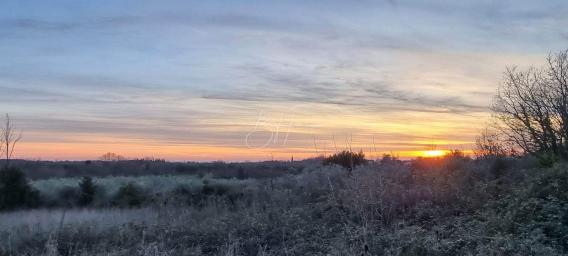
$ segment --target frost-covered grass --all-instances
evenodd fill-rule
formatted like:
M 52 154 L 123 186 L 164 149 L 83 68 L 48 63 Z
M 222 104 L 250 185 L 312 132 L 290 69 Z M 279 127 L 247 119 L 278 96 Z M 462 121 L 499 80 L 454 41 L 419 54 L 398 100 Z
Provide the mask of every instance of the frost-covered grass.
M 171 191 L 147 204 L 133 209 L 103 208 L 55 210 L 25 210 L 9 213 L 0 213 L 0 255 L 252 255 L 471 255 L 568 255 L 568 195 L 565 189 L 568 185 L 568 166 L 561 164 L 549 169 L 529 168 L 513 165 L 506 167 L 464 159 L 451 159 L 432 168 L 411 170 L 408 166 L 398 164 L 372 165 L 356 169 L 350 176 L 339 168 L 329 168 L 282 176 L 272 180 L 222 180 L 187 177 L 182 185 L 195 186 L 202 189 Z M 131 182 L 159 191 L 167 191 L 180 184 L 179 177 L 156 176 L 129 179 L 113 178 L 97 180 L 103 186 L 113 186 Z M 57 190 L 58 185 L 76 182 L 65 179 L 50 187 L 42 183 L 45 190 Z M 157 179 L 153 183 L 144 179 Z
M 160 193 L 165 193 L 170 192 L 177 188 L 182 187 L 200 189 L 205 183 L 210 184 L 237 185 L 254 183 L 254 180 L 220 179 L 214 179 L 209 176 L 200 177 L 191 175 L 178 175 L 174 176 L 168 175 L 154 175 L 152 176 L 124 177 L 119 176 L 113 177 L 94 178 L 94 183 L 101 188 L 108 194 L 114 194 L 122 186 L 131 183 L 136 185 L 155 194 Z M 47 197 L 56 197 L 58 192 L 65 188 L 77 188 L 81 178 L 54 178 L 52 179 L 36 180 L 31 182 L 31 185 L 43 195 Z
M 88 226 L 101 231 L 111 227 L 129 224 L 153 223 L 157 221 L 159 217 L 158 212 L 150 208 L 128 209 L 109 208 L 107 209 L 37 209 L 0 214 L 0 230 L 4 232 L 9 232 L 14 236 L 18 233 L 39 234 L 54 233 L 63 227 L 71 227 Z

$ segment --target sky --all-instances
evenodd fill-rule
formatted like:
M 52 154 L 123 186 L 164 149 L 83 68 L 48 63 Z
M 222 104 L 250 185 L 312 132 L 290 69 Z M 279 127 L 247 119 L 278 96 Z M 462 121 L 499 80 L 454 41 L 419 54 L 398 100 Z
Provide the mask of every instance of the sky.
M 568 3 L 562 0 L 536 1 L 430 1 L 423 0 L 353 1 L 79 1 L 5 0 L 0 2 L 0 112 L 9 113 L 16 126 L 23 131 L 23 139 L 16 148 L 15 157 L 27 159 L 66 160 L 94 159 L 109 151 L 131 158 L 154 157 L 177 161 L 247 161 L 312 157 L 348 148 L 365 151 L 370 159 L 389 153 L 412 158 L 428 148 L 471 150 L 475 138 L 490 119 L 489 107 L 506 67 L 541 65 L 548 54 L 568 47 Z

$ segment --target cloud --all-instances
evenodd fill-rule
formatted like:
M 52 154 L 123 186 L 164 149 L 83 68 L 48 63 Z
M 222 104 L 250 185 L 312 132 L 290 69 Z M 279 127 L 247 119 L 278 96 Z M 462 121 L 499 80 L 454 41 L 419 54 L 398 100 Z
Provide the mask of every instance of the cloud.
M 321 26 L 292 20 L 279 20 L 274 18 L 268 18 L 257 15 L 230 13 L 214 14 L 206 15 L 193 10 L 189 12 L 182 12 L 154 13 L 143 16 L 139 15 L 131 15 L 109 16 L 87 17 L 83 20 L 65 21 L 56 21 L 39 18 L 26 18 L 0 19 L 0 27 L 4 30 L 22 30 L 46 32 L 68 32 L 73 30 L 86 29 L 115 29 L 140 26 L 149 27 L 154 26 L 173 26 L 177 25 L 202 27 L 234 28 L 238 29 L 289 32 L 300 33 L 317 32 L 325 27 Z
M 0 27 L 7 29 L 35 30 L 36 31 L 68 31 L 78 27 L 79 25 L 78 23 L 56 22 L 27 18 L 21 18 L 19 19 L 4 20 L 0 21 Z
M 488 111 L 486 106 L 469 103 L 458 94 L 448 96 L 420 93 L 398 88 L 396 82 L 384 81 L 369 81 L 367 76 L 354 80 L 344 78 L 340 79 L 318 74 L 318 71 L 308 70 L 296 71 L 293 67 L 288 70 L 281 68 L 276 69 L 268 66 L 248 65 L 241 65 L 236 68 L 243 71 L 250 76 L 260 80 L 253 84 L 239 88 L 239 92 L 228 92 L 212 93 L 204 95 L 205 99 L 232 100 L 258 102 L 285 102 L 326 104 L 366 108 L 372 111 L 384 112 L 405 111 L 410 111 L 440 113 L 469 114 Z
M 324 137 L 332 133 L 372 135 L 384 140 L 384 146 L 393 148 L 395 141 L 405 147 L 417 146 L 428 138 L 448 138 L 455 141 L 466 141 L 483 115 L 487 115 L 487 104 L 498 82 L 500 72 L 506 65 L 533 61 L 535 56 L 566 45 L 567 36 L 562 30 L 568 23 L 564 14 L 568 6 L 559 0 L 539 3 L 525 1 L 505 2 L 483 1 L 469 2 L 412 0 L 408 1 L 329 1 L 325 3 L 308 1 L 266 2 L 201 2 L 139 3 L 129 6 L 114 2 L 75 3 L 70 10 L 41 2 L 33 3 L 44 12 L 32 12 L 21 7 L 0 8 L 0 54 L 4 57 L 0 67 L 0 107 L 23 118 L 24 125 L 33 133 L 53 135 L 52 141 L 65 140 L 88 141 L 89 137 L 133 140 L 162 145 L 177 144 L 201 144 L 243 146 L 243 138 L 253 128 L 259 112 L 267 111 L 272 119 L 297 109 L 301 117 L 293 133 L 293 148 L 306 150 L 312 147 L 314 135 Z M 255 142 L 262 142 L 269 132 L 264 132 Z M 458 130 L 457 135 L 449 134 L 450 129 Z M 47 140 L 37 135 L 34 140 Z

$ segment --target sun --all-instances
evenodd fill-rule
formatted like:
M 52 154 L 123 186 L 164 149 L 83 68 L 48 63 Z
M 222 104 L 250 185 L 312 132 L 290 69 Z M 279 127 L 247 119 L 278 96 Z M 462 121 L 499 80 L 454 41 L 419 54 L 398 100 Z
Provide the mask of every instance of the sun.
M 446 155 L 447 152 L 443 150 L 427 150 L 422 152 L 423 157 L 440 157 Z

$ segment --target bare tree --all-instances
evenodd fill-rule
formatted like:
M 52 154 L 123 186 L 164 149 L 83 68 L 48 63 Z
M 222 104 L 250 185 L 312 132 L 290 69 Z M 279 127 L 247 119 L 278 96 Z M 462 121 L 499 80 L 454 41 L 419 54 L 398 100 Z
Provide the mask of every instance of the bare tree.
M 510 68 L 506 70 L 503 82 L 500 87 L 492 108 L 499 123 L 498 128 L 508 140 L 526 153 L 550 152 L 563 157 L 568 157 L 568 111 L 568 50 L 555 54 L 550 54 L 547 60 L 547 65 L 541 69 L 532 67 L 521 72 L 516 68 Z
M 5 167 L 8 168 L 16 145 L 22 138 L 22 131 L 17 132 L 12 123 L 10 117 L 7 113 L 6 115 L 4 124 L 1 130 L 0 139 L 1 143 L 0 150 L 4 155 L 5 159 Z
M 561 146 L 562 154 L 564 156 L 568 155 L 568 96 L 568 50 L 552 55 L 548 55 L 546 72 L 547 80 L 547 85 L 546 89 L 550 91 L 551 96 L 548 103 L 555 114 L 551 123 L 558 132 L 559 142 Z
M 499 134 L 495 131 L 487 127 L 481 134 L 481 135 L 476 138 L 476 144 L 477 148 L 475 152 L 476 156 L 479 158 L 487 159 L 496 158 L 502 157 L 508 155 L 505 144 L 504 146 L 502 142 L 503 141 L 499 138 Z

